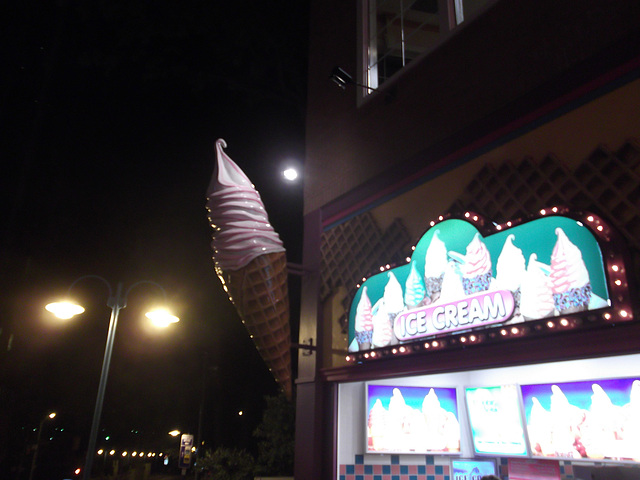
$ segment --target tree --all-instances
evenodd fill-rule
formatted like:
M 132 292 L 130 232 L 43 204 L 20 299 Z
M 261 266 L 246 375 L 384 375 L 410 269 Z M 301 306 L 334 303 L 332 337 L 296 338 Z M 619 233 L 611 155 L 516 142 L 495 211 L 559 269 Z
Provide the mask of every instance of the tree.
M 253 465 L 254 459 L 248 452 L 242 449 L 231 449 L 224 447 L 220 447 L 213 452 L 206 451 L 204 457 L 198 461 L 199 467 L 208 472 L 207 478 L 212 478 L 218 480 L 251 480 L 253 477 Z
M 283 394 L 265 397 L 267 404 L 262 421 L 253 433 L 258 440 L 258 456 L 256 470 L 256 475 L 280 475 L 289 476 L 293 474 L 295 435 L 295 412 L 294 407 Z

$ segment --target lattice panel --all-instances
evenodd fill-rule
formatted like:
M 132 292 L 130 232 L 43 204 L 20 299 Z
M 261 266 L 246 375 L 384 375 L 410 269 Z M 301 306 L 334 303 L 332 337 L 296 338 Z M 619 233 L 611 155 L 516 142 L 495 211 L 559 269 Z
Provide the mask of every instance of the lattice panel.
M 516 218 L 521 218 L 540 209 L 556 205 L 564 205 L 592 211 L 601 214 L 620 231 L 632 249 L 640 250 L 640 147 L 636 141 L 630 140 L 615 153 L 601 145 L 572 171 L 553 156 L 548 156 L 538 163 L 528 157 L 517 163 L 508 161 L 498 166 L 486 165 L 468 185 L 463 195 L 451 206 L 450 211 L 474 210 L 492 220 L 501 223 Z
M 356 284 L 360 282 L 363 276 L 373 273 L 383 264 L 401 262 L 409 247 L 410 237 L 406 228 L 398 218 L 383 232 L 375 221 L 371 213 L 367 212 L 351 219 L 323 233 L 322 240 L 321 298 L 323 302 L 338 286 L 344 286 L 349 293 L 348 298 L 352 298 L 356 289 Z

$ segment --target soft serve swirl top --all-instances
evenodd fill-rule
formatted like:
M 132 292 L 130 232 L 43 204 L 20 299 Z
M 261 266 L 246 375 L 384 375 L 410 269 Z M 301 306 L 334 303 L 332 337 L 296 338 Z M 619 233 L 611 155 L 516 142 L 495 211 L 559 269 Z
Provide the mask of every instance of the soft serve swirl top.
M 229 157 L 222 149 L 228 147 L 223 139 L 218 139 L 216 143 L 217 163 L 207 192 L 207 208 L 209 212 L 209 221 L 214 229 L 212 245 L 215 264 L 223 270 L 238 270 L 260 255 L 285 251 L 282 242 L 270 223 L 260 195 L 246 175 Z

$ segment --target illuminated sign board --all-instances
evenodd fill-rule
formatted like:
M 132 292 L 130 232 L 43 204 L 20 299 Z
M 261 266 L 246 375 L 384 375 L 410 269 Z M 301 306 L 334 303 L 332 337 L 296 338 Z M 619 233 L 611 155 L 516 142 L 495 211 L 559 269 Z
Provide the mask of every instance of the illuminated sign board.
M 494 460 L 459 460 L 455 459 L 451 461 L 453 474 L 452 480 L 482 480 L 482 477 L 486 475 L 497 475 L 496 466 Z
M 446 219 L 432 226 L 417 243 L 406 264 L 393 268 L 381 266 L 381 272 L 364 279 L 353 300 L 349 315 L 349 352 L 360 352 L 418 341 L 450 334 L 502 325 L 515 325 L 530 321 L 565 316 L 576 313 L 611 308 L 613 303 L 606 276 L 620 271 L 624 266 L 611 264 L 610 255 L 604 260 L 598 240 L 607 245 L 608 239 L 602 232 L 611 232 L 598 218 L 597 225 L 565 216 L 549 215 L 505 228 L 486 222 L 481 227 L 472 221 L 460 219 Z M 626 278 L 616 281 L 616 285 L 626 284 Z M 622 309 L 619 316 L 632 315 Z
M 182 434 L 180 442 L 179 461 L 179 468 L 185 469 L 190 466 L 191 462 L 192 449 L 194 445 L 194 436 L 190 434 Z
M 520 407 L 521 405 L 516 384 L 500 386 L 465 388 L 465 392 L 472 439 L 476 454 L 506 455 L 515 456 L 526 456 L 528 453 Z
M 368 453 L 420 453 L 459 454 L 461 433 L 458 415 L 456 388 L 446 388 L 438 387 L 378 385 L 367 384 L 366 413 L 366 437 Z
M 624 461 L 640 461 L 640 455 L 640 390 L 640 378 L 605 379 L 597 380 L 521 386 L 528 433 L 532 455 L 540 457 L 553 457 L 557 458 Z

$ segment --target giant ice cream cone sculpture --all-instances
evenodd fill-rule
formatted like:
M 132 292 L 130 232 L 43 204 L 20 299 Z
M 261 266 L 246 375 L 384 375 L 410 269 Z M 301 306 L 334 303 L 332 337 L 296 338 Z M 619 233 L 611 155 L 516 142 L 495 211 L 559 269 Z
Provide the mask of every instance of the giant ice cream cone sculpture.
M 207 208 L 209 212 L 209 220 L 214 230 L 212 245 L 216 272 L 224 288 L 268 367 L 288 398 L 292 396 L 290 345 L 289 309 L 286 258 L 285 251 L 281 240 L 270 224 L 261 197 L 245 174 L 226 154 L 223 149 L 227 146 L 224 140 L 218 139 L 216 143 L 217 162 L 207 193 Z

